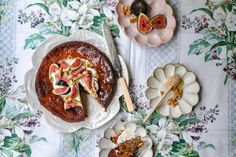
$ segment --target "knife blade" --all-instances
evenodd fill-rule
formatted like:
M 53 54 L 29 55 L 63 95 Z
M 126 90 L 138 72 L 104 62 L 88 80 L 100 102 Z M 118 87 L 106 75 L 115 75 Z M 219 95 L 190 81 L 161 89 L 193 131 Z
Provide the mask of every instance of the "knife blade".
M 113 65 L 113 67 L 117 73 L 119 77 L 122 77 L 122 67 L 118 56 L 118 52 L 116 47 L 115 44 L 113 37 L 112 38 L 112 33 L 109 27 L 105 21 L 103 24 L 103 30 L 105 38 L 107 42 L 108 47 L 110 52 L 111 57 L 111 61 Z
M 134 110 L 134 106 L 131 99 L 126 82 L 126 81 L 122 76 L 122 67 L 118 56 L 118 52 L 116 47 L 115 44 L 114 40 L 112 36 L 112 33 L 108 25 L 104 22 L 103 25 L 103 30 L 104 34 L 109 50 L 111 57 L 111 61 L 113 65 L 113 67 L 117 73 L 118 75 L 121 88 L 127 108 L 129 112 L 133 112 Z

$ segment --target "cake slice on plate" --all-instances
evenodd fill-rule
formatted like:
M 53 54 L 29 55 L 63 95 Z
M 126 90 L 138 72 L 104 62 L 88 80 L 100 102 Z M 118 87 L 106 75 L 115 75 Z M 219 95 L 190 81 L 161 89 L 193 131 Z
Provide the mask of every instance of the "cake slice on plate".
M 141 137 L 137 137 L 119 144 L 113 149 L 109 152 L 108 157 L 134 157 L 135 155 L 135 153 L 143 144 L 144 143 L 142 138 Z

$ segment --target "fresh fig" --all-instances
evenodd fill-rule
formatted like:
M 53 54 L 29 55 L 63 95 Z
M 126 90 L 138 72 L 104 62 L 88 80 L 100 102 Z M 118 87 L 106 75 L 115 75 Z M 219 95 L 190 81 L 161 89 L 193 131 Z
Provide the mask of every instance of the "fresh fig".
M 80 68 L 72 72 L 72 77 L 76 77 L 83 72 L 86 68 L 83 66 L 80 67 Z
M 75 98 L 78 94 L 78 85 L 77 84 L 73 84 L 71 87 L 70 97 L 71 99 Z
M 70 87 L 67 87 L 64 86 L 60 87 L 55 89 L 54 88 L 52 92 L 56 95 L 62 95 L 67 93 L 70 89 Z
M 85 85 L 85 87 L 88 91 L 91 87 L 91 83 L 92 79 L 91 73 L 87 71 L 84 71 L 83 74 L 83 78 Z
M 62 60 L 59 61 L 60 67 L 62 70 L 62 71 L 66 72 L 64 71 L 69 71 L 70 67 L 70 66 L 66 61 Z
M 143 33 L 147 33 L 151 31 L 152 29 L 152 27 L 150 23 L 149 19 L 145 14 L 141 13 L 140 14 L 138 18 L 138 24 L 137 25 L 139 32 Z
M 51 64 L 49 68 L 49 78 L 52 78 L 53 73 L 54 73 L 58 72 L 59 68 L 60 67 L 56 64 Z
M 160 14 L 155 16 L 151 19 L 151 24 L 153 28 L 158 29 L 164 29 L 166 27 L 167 23 L 166 17 L 163 15 Z
M 131 11 L 134 15 L 139 16 L 141 12 L 142 13 L 147 14 L 148 10 L 148 7 L 147 3 L 143 0 L 135 0 L 131 5 Z
M 76 58 L 72 64 L 71 65 L 71 69 L 74 70 L 79 68 L 82 64 L 82 60 L 80 58 Z

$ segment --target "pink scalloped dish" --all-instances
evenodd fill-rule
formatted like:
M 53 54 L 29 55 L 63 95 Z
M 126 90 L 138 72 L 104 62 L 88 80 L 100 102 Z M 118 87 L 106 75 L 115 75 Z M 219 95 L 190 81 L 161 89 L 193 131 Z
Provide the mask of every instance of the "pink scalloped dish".
M 171 40 L 174 34 L 174 31 L 176 27 L 176 20 L 173 14 L 173 10 L 169 4 L 167 4 L 166 0 L 119 0 L 119 1 L 116 7 L 116 11 L 118 20 L 118 22 L 126 34 L 130 39 L 135 40 L 139 44 L 143 46 L 157 47 Z

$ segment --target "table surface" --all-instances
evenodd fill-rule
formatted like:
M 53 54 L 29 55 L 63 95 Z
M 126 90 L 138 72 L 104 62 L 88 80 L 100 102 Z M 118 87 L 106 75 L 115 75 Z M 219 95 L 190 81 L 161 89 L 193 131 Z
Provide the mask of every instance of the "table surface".
M 199 156 L 208 157 L 236 156 L 236 86 L 235 82 L 236 76 L 236 52 L 234 48 L 236 44 L 236 0 L 225 1 L 221 0 L 180 0 L 169 0 L 168 3 L 173 7 L 177 23 L 175 35 L 171 41 L 157 48 L 142 47 L 127 38 L 117 24 L 114 12 L 115 0 L 23 0 L 0 0 L 0 7 L 0 134 L 0 156 L 10 157 L 14 156 L 51 157 L 97 157 L 99 152 L 98 143 L 105 129 L 111 126 L 118 121 L 132 121 L 138 124 L 149 108 L 149 103 L 145 96 L 146 84 L 147 79 L 155 68 L 163 66 L 168 63 L 183 64 L 196 74 L 201 86 L 201 97 L 200 101 L 191 114 L 175 119 L 164 117 L 154 114 L 150 120 L 144 126 L 155 143 L 153 148 L 156 157 L 183 157 L 195 157 Z M 137 109 L 134 113 L 127 113 L 123 106 L 120 113 L 106 125 L 96 130 L 90 130 L 83 128 L 73 133 L 58 133 L 45 122 L 43 113 L 34 111 L 28 107 L 23 84 L 24 76 L 27 71 L 32 68 L 31 57 L 34 51 L 45 39 L 54 34 L 69 35 L 78 29 L 86 29 L 101 34 L 101 23 L 107 19 L 114 33 L 118 49 L 125 60 L 130 71 L 131 80 L 130 85 L 130 92 Z

